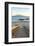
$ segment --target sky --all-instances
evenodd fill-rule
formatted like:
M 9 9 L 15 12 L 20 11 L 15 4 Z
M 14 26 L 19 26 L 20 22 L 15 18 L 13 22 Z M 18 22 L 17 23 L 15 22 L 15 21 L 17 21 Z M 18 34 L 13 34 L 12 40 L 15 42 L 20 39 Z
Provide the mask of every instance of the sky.
M 27 16 L 31 16 L 32 9 L 30 8 L 23 8 L 15 7 L 10 8 L 12 9 L 12 16 L 18 15 Z

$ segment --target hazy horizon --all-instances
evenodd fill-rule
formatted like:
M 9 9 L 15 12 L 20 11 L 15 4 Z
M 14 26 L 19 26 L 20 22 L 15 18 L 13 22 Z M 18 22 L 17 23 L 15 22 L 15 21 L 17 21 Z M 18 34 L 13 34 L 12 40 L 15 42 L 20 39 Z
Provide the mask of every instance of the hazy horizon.
M 17 16 L 12 16 L 12 22 L 15 22 L 19 20 L 20 19 L 26 19 L 30 17 L 28 16 L 23 16 L 15 15 Z

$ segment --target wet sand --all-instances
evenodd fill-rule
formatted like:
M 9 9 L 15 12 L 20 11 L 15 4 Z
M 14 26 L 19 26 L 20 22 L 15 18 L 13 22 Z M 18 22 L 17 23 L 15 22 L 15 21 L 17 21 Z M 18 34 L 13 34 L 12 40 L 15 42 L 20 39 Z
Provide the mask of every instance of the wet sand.
M 15 37 L 14 36 L 12 33 L 12 38 L 19 38 L 29 37 L 29 21 L 21 21 L 23 22 L 19 21 L 17 22 L 14 22 L 13 25 L 14 27 L 18 22 L 19 27 L 19 29 L 17 29 L 15 33 Z

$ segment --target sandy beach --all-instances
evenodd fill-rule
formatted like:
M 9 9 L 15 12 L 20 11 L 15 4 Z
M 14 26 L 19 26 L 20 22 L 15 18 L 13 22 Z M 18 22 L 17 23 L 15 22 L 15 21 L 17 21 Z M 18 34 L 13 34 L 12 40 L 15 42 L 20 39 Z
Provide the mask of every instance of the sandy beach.
M 13 23 L 13 27 L 15 26 L 15 27 L 18 26 L 19 27 L 12 31 L 14 31 L 16 30 L 15 34 L 14 35 L 12 34 L 12 38 L 24 38 L 25 37 L 26 38 L 26 37 L 29 37 L 29 21 L 22 21 L 22 22 L 21 21 L 18 21 Z M 16 24 L 18 24 L 16 25 Z M 12 33 L 14 33 L 12 32 Z M 19 25 L 19 26 L 18 25 Z M 17 29 L 17 30 L 16 29 Z

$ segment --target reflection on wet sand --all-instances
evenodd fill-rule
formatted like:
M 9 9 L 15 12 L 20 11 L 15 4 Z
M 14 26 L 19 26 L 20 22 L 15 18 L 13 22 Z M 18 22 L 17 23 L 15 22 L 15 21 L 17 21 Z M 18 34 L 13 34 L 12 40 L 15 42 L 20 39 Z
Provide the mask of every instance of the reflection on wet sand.
M 13 22 L 12 31 L 12 38 L 18 38 L 29 37 L 29 21 L 22 21 L 24 22 L 19 21 L 14 23 Z
M 18 24 L 16 27 L 15 25 L 12 29 L 12 33 L 13 37 L 16 37 L 16 33 L 19 29 L 20 28 Z

